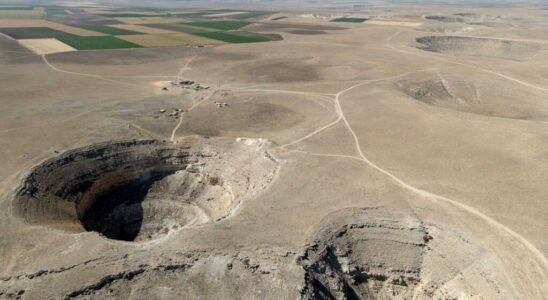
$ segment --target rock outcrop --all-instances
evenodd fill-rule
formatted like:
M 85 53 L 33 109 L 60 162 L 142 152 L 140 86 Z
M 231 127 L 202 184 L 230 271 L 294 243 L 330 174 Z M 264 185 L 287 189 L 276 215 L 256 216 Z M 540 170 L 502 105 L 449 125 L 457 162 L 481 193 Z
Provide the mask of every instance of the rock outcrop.
M 418 218 L 397 213 L 383 208 L 348 208 L 329 214 L 320 224 L 319 229 L 306 249 L 304 254 L 299 258 L 299 262 L 306 271 L 305 280 L 306 285 L 302 292 L 304 299 L 384 299 L 388 298 L 407 299 L 411 298 L 415 287 L 420 281 L 421 264 L 426 244 L 431 238 Z

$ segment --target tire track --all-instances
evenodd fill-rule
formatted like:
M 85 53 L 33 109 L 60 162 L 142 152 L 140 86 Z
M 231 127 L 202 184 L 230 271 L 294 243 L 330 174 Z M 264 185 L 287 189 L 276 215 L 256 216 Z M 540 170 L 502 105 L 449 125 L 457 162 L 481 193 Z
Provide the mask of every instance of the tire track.
M 360 145 L 358 136 L 352 128 L 345 115 L 340 103 L 340 99 L 342 95 L 356 88 L 367 84 L 371 82 L 380 81 L 386 79 L 378 79 L 359 83 L 338 92 L 335 97 L 334 100 L 339 116 L 336 121 L 323 126 L 306 136 L 285 145 L 278 147 L 281 148 L 305 140 L 332 126 L 342 120 L 353 139 L 354 145 L 359 157 L 347 155 L 325 154 L 312 153 L 311 155 L 319 156 L 347 158 L 352 159 L 356 159 L 368 165 L 391 179 L 403 188 L 416 194 L 424 198 L 445 202 L 457 207 L 481 219 L 491 226 L 507 234 L 522 245 L 525 249 L 531 253 L 544 269 L 543 271 L 545 278 L 548 270 L 548 261 L 544 255 L 530 242 L 525 238 L 516 232 L 493 219 L 473 207 L 451 199 L 416 187 L 406 182 L 390 172 L 382 168 L 373 162 L 369 160 L 362 150 Z M 298 150 L 288 150 L 288 152 L 293 152 L 310 153 Z M 405 76 L 412 72 L 408 72 L 394 77 Z

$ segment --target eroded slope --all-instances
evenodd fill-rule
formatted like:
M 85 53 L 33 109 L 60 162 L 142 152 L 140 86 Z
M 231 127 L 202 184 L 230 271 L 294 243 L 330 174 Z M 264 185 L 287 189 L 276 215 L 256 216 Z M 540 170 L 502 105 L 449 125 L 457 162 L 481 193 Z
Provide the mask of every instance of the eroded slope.
M 300 259 L 300 263 L 306 271 L 306 286 L 303 292 L 305 299 L 371 299 L 396 297 L 402 299 L 411 298 L 415 287 L 419 282 L 424 248 L 430 237 L 419 219 L 385 209 L 369 208 L 349 208 L 331 213 L 322 221 L 316 234 Z

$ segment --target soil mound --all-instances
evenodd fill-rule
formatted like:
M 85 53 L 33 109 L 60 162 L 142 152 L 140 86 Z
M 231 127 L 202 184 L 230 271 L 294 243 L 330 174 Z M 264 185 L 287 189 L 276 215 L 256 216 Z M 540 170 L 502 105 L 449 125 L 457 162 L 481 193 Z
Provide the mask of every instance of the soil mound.
M 450 36 L 427 36 L 417 38 L 416 41 L 424 46 L 420 48 L 421 50 L 458 55 L 481 56 L 517 60 L 526 60 L 531 58 L 537 54 L 541 49 L 540 45 L 529 42 L 525 42 L 505 40 L 481 38 Z
M 218 220 L 227 216 L 245 199 L 264 189 L 272 180 L 277 170 L 277 163 L 264 151 L 268 143 L 263 140 L 240 140 L 192 138 L 182 145 L 154 140 L 111 142 L 98 144 L 73 150 L 45 162 L 33 169 L 16 192 L 14 204 L 16 213 L 28 221 L 74 232 L 95 231 L 109 238 L 130 241 L 140 241 L 159 237 L 176 228 Z

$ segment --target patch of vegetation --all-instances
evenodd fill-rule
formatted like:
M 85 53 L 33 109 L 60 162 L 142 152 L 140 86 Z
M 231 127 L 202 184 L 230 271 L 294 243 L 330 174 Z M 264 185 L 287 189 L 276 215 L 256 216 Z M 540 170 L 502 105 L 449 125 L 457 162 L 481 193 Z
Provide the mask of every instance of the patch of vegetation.
M 140 32 L 133 31 L 131 30 L 121 29 L 113 27 L 106 26 L 100 25 L 83 25 L 81 26 L 77 26 L 77 27 L 89 30 L 103 33 L 113 35 L 128 35 L 143 34 Z
M 140 14 L 126 13 L 121 13 L 119 14 L 97 14 L 97 15 L 105 17 L 118 18 L 122 18 L 126 17 L 130 18 L 139 17 L 165 17 L 170 16 L 169 14 L 159 15 Z
M 203 32 L 216 31 L 218 31 L 214 29 L 210 29 L 201 27 L 196 27 L 185 25 L 185 23 L 162 23 L 158 24 L 143 24 L 143 26 L 145 26 L 155 28 L 164 29 L 178 32 L 189 33 Z
M 249 13 L 238 15 L 232 16 L 233 18 L 240 19 L 247 19 L 262 16 L 267 15 L 272 13 L 264 12 L 249 12 Z
M 278 34 L 270 34 L 260 33 L 241 31 L 233 31 L 229 34 L 247 37 L 256 38 L 265 38 L 269 40 L 267 41 L 276 41 L 283 40 L 282 36 Z
M 112 36 L 78 36 L 80 37 L 64 38 L 57 39 L 68 45 L 76 49 L 81 50 L 108 49 L 131 48 L 142 48 L 142 46 L 123 40 L 117 38 Z
M 45 10 L 46 14 L 55 15 L 64 14 L 68 14 L 65 10 L 61 9 L 47 9 Z
M 285 16 L 279 16 L 281 17 L 277 17 L 270 20 L 274 20 L 273 21 L 284 19 L 288 17 Z
M 208 21 L 204 22 L 196 22 L 180 23 L 180 24 L 192 26 L 197 27 L 211 28 L 214 29 L 226 31 L 227 30 L 235 30 L 251 24 L 251 22 L 239 21 Z
M 369 19 L 367 18 L 351 18 L 344 17 L 340 18 L 333 19 L 329 22 L 350 22 L 361 23 Z
M 0 14 L 0 19 L 41 19 L 43 18 L 43 14 Z
M 22 28 L 0 28 L 0 32 L 1 32 L 15 39 L 25 39 L 48 38 L 65 38 L 76 37 L 76 35 L 57 30 L 46 27 L 26 27 Z
M 203 32 L 201 33 L 191 33 L 194 35 L 204 37 L 221 41 L 229 43 L 248 43 L 265 42 L 269 41 L 276 40 L 274 35 L 266 35 L 255 33 L 245 32 L 247 33 L 241 32 L 233 32 L 229 33 L 223 32 Z M 278 40 L 282 38 L 280 36 Z
M 6 7 L 0 6 L 0 10 L 32 10 L 35 9 L 31 6 L 17 7 Z

